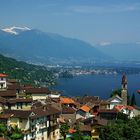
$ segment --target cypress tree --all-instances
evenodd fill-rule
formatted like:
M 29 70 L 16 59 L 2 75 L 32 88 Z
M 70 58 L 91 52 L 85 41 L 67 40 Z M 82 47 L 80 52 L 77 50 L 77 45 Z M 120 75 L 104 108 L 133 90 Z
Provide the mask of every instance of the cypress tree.
M 131 100 L 131 106 L 136 105 L 136 103 L 135 94 L 133 93 Z

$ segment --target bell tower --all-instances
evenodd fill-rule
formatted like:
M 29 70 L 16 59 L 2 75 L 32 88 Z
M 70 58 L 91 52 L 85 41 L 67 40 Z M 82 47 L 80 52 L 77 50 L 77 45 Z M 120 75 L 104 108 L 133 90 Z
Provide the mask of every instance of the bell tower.
M 123 99 L 122 103 L 123 105 L 127 105 L 127 82 L 128 84 L 127 79 L 125 74 L 122 75 L 121 89 L 121 98 Z

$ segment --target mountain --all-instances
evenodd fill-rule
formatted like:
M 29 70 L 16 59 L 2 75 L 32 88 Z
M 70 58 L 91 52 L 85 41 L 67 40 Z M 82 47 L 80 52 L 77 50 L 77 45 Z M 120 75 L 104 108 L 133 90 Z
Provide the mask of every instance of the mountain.
M 117 60 L 122 61 L 140 61 L 140 43 L 138 42 L 134 43 L 115 43 L 103 45 L 99 45 L 97 46 L 99 50 L 108 55 L 113 57 Z
M 80 62 L 81 63 L 94 62 L 106 61 L 104 60 L 112 59 L 107 55 L 106 55 L 88 43 L 85 42 L 77 39 L 68 38 L 57 34 L 43 32 L 39 30 L 19 27 L 18 28 L 14 27 L 15 28 L 2 29 L 0 32 L 0 49 L 1 53 L 7 56 L 10 56 L 19 60 L 23 60 L 31 63 L 42 64 L 76 64 Z
M 27 27 L 20 27 L 12 26 L 14 27 L 6 28 L 2 29 L 2 31 L 12 34 L 17 35 L 22 32 L 24 31 L 31 30 Z
M 47 68 L 42 66 L 38 66 L 30 64 L 28 64 L 24 62 L 20 61 L 16 61 L 16 60 L 11 58 L 5 57 L 2 55 L 0 55 L 0 73 L 4 73 L 8 74 L 8 78 L 12 79 L 16 79 L 20 81 L 21 83 L 26 84 L 31 84 L 37 86 L 43 85 L 46 86 L 53 85 L 55 81 L 54 78 L 53 73 L 51 71 L 47 70 Z

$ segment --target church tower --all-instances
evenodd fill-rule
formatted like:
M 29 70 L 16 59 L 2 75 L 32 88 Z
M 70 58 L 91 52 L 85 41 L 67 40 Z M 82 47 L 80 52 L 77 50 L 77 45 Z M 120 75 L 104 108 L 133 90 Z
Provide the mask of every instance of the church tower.
M 124 73 L 122 77 L 121 88 L 121 98 L 123 99 L 122 103 L 123 105 L 127 105 L 127 79 L 125 74 Z

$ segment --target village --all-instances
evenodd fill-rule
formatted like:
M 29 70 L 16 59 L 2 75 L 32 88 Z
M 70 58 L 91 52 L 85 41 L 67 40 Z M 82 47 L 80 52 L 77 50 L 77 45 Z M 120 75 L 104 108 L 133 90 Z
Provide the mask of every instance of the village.
M 23 140 L 57 140 L 65 138 L 72 138 L 72 134 L 79 130 L 82 135 L 85 136 L 90 137 L 90 139 L 97 140 L 99 139 L 99 132 L 101 127 L 107 125 L 110 120 L 115 120 L 117 116 L 120 112 L 127 115 L 130 119 L 139 115 L 140 115 L 140 109 L 137 105 L 131 106 L 127 104 L 127 79 L 125 74 L 122 75 L 122 80 L 120 80 L 121 86 L 121 96 L 115 95 L 108 99 L 104 100 L 97 96 L 88 96 L 88 95 L 81 97 L 66 97 L 61 95 L 59 91 L 54 91 L 50 90 L 46 87 L 35 87 L 31 85 L 24 85 L 19 82 L 15 79 L 9 79 L 8 75 L 0 73 L 0 124 L 4 124 L 8 128 L 10 133 L 11 129 L 16 127 L 21 130 Z M 61 127 L 66 124 L 70 127 L 68 127 L 68 132 L 63 135 Z M 7 138 L 3 136 L 3 139 L 7 139 Z

